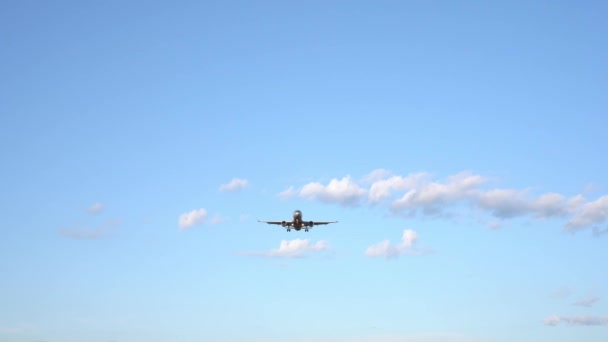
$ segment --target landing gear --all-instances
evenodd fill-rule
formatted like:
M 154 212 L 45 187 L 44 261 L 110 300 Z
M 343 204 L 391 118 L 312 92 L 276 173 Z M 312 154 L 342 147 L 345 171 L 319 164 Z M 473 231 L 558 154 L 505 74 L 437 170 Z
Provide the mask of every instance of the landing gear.
M 308 229 L 305 229 L 305 232 L 308 232 Z
M 287 232 L 290 232 L 291 230 L 292 229 L 287 229 Z

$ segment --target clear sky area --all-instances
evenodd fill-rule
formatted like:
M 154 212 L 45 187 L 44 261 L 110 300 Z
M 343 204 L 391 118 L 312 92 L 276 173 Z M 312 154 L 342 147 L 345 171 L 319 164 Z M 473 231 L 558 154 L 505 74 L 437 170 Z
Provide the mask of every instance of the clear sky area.
M 417 342 L 608 341 L 608 48 L 607 1 L 66 1 L 0 1 L 0 337 L 2 342 Z M 257 221 L 291 221 L 294 210 L 301 210 L 304 221 L 339 221 L 299 231 Z

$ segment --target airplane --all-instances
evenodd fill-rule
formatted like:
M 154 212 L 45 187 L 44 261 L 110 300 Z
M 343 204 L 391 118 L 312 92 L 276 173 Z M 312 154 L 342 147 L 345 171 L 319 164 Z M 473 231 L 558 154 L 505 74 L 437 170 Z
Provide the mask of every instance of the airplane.
M 299 232 L 303 227 L 305 232 L 308 232 L 313 226 L 318 225 L 326 225 L 332 223 L 336 223 L 339 221 L 321 222 L 317 222 L 311 221 L 307 222 L 303 221 L 302 217 L 302 212 L 299 210 L 294 210 L 293 217 L 292 221 L 263 221 L 257 220 L 263 223 L 281 225 L 282 227 L 286 227 L 287 232 L 290 232 L 292 228 Z

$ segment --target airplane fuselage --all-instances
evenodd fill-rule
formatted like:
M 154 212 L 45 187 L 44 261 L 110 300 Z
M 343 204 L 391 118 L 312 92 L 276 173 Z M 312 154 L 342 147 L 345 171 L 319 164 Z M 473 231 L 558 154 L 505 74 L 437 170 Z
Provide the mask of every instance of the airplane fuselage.
M 291 223 L 291 227 L 297 231 L 301 230 L 304 227 L 307 232 L 308 228 L 313 226 L 313 222 L 304 222 L 303 219 L 302 213 L 300 210 L 296 210 L 293 214 L 293 218 Z M 287 222 L 283 222 L 282 226 L 284 227 L 287 226 Z

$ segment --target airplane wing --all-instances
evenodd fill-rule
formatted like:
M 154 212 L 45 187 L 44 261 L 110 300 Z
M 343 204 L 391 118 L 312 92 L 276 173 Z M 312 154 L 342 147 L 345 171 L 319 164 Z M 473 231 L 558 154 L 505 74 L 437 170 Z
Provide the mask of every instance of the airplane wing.
M 281 225 L 283 224 L 283 221 L 264 221 L 258 220 L 258 222 L 270 224 Z M 292 222 L 288 221 L 286 221 L 284 222 L 286 226 L 291 226 L 292 224 Z
M 319 222 L 313 221 L 313 225 L 325 225 L 333 223 L 337 223 L 339 221 L 335 221 Z

